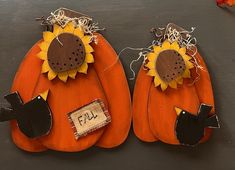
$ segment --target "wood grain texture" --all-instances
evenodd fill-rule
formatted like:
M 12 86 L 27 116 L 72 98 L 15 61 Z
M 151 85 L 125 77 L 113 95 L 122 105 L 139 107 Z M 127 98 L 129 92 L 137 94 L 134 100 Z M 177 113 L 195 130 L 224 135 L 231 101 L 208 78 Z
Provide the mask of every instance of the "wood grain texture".
M 183 74 L 186 68 L 185 62 L 178 52 L 173 50 L 166 50 L 162 52 L 161 52 L 158 57 L 156 61 L 156 70 L 159 75 L 161 79 L 168 83 L 174 80 Z
M 95 60 L 94 66 L 102 86 L 108 102 L 108 107 L 112 120 L 105 130 L 104 134 L 102 136 L 96 145 L 105 148 L 112 148 L 122 144 L 126 139 L 128 135 L 131 124 L 132 117 L 131 112 L 131 99 L 129 89 L 123 68 L 120 62 L 116 53 L 111 46 L 104 37 L 100 34 L 96 34 L 98 39 L 98 45 L 93 44 Z
M 63 33 L 53 40 L 52 41 L 48 49 L 48 54 L 47 52 L 48 58 L 48 62 L 51 69 L 57 73 L 68 71 L 79 68 L 83 63 L 85 59 L 85 47 L 80 38 L 72 34 L 68 33 Z
M 24 103 L 26 103 L 32 100 L 35 87 L 37 83 L 39 77 L 41 73 L 41 71 L 40 67 L 42 63 L 36 56 L 40 49 L 38 45 L 41 42 L 39 41 L 32 47 L 26 55 L 19 68 L 14 79 L 11 91 L 14 92 L 18 91 Z M 15 144 L 20 148 L 27 151 L 34 152 L 38 152 L 47 150 L 47 148 L 45 147 L 39 142 L 35 139 L 31 139 L 25 136 L 21 131 L 18 126 L 16 121 L 11 121 L 11 128 L 12 138 Z
M 180 170 L 190 168 L 191 170 L 206 169 L 235 169 L 234 157 L 235 153 L 235 126 L 234 122 L 235 118 L 234 110 L 235 84 L 234 76 L 235 52 L 234 48 L 235 40 L 234 27 L 235 29 L 235 8 L 218 8 L 213 0 L 183 0 L 179 1 L 173 0 L 158 1 L 154 0 L 107 0 L 71 0 L 67 1 L 61 0 L 54 1 L 50 0 L 45 1 L 41 0 L 23 0 L 19 1 L 15 0 L 0 0 L 0 7 L 1 23 L 0 28 L 1 33 L 0 50 L 0 102 L 5 103 L 2 96 L 9 93 L 15 73 L 27 52 L 37 40 L 41 39 L 42 35 L 40 25 L 34 21 L 34 17 L 45 16 L 55 9 L 62 6 L 80 11 L 90 16 L 94 16 L 94 21 L 98 21 L 101 27 L 105 27 L 107 31 L 101 32 L 110 43 L 117 53 L 126 46 L 137 47 L 145 47 L 149 45 L 153 38 L 149 31 L 153 27 L 164 27 L 168 22 L 173 22 L 189 30 L 192 26 L 196 26 L 195 35 L 200 46 L 199 51 L 206 63 L 211 77 L 215 98 L 216 112 L 220 118 L 221 129 L 214 131 L 211 139 L 207 142 L 195 148 L 189 148 L 167 145 L 160 142 L 154 143 L 144 143 L 138 140 L 132 131 L 124 145 L 112 150 L 106 150 L 98 148 L 92 148 L 80 153 L 64 153 L 49 151 L 39 154 L 29 154 L 19 151 L 11 141 L 8 124 L 0 124 L 1 133 L 0 136 L 0 162 L 3 168 L 7 170 L 15 169 L 36 170 L 45 170 L 54 169 L 58 170 L 71 169 L 101 170 L 106 169 L 118 170 L 123 169 L 133 169 L 137 170 L 150 169 L 169 169 Z M 138 57 L 137 52 L 128 51 L 124 54 L 120 54 L 120 58 L 128 79 L 132 76 L 129 67 L 130 62 Z M 135 81 L 128 80 L 130 91 L 133 91 Z M 134 67 L 137 73 L 141 65 L 136 63 Z

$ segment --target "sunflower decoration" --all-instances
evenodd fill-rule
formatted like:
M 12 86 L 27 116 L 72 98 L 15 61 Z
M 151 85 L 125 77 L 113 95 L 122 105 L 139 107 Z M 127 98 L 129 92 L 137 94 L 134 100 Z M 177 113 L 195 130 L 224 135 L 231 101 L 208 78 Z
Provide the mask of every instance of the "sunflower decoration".
M 183 84 L 183 79 L 185 78 L 189 78 L 191 77 L 190 72 L 190 68 L 191 70 L 194 66 L 192 62 L 190 62 L 191 58 L 191 56 L 187 55 L 186 52 L 186 47 L 180 47 L 180 46 L 176 40 L 172 43 L 171 43 L 167 40 L 165 40 L 162 44 L 161 46 L 155 45 L 153 48 L 153 52 L 148 53 L 147 58 L 148 62 L 146 66 L 149 70 L 147 74 L 154 77 L 154 81 L 155 87 L 160 86 L 163 92 L 164 91 L 166 90 L 168 86 L 175 89 L 177 88 L 177 84 Z
M 42 73 L 47 73 L 48 80 L 52 80 L 57 77 L 65 83 L 69 77 L 75 79 L 77 73 L 87 74 L 88 67 L 88 63 L 93 63 L 94 59 L 92 53 L 94 51 L 90 44 L 92 40 L 92 36 L 85 35 L 83 31 L 80 27 L 75 27 L 73 23 L 70 22 L 63 28 L 55 23 L 53 27 L 53 32 L 47 31 L 43 33 L 43 41 L 39 46 L 41 50 L 38 54 L 38 57 L 44 61 L 42 65 Z

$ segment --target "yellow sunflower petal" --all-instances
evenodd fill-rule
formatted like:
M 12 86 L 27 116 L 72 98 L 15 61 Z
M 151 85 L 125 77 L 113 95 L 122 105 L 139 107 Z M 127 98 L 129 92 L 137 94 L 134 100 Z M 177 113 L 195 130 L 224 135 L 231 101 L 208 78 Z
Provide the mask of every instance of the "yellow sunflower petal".
M 177 51 L 179 50 L 179 45 L 176 41 L 171 44 L 171 49 L 173 49 Z
M 188 69 L 186 69 L 183 74 L 182 77 L 185 78 L 190 78 L 191 77 L 190 72 Z
M 92 38 L 91 36 L 84 36 L 82 39 L 83 44 L 85 45 L 90 43 Z
M 77 74 L 77 69 L 74 70 L 72 70 L 68 71 L 68 73 L 69 77 L 73 78 L 74 80 Z
M 165 49 L 169 49 L 171 45 L 169 41 L 165 40 L 162 45 L 162 48 Z
M 182 54 L 183 59 L 188 61 L 192 59 L 192 57 L 188 55 L 184 54 L 183 56 Z
M 42 51 L 47 52 L 49 47 L 49 43 L 48 43 L 44 41 L 45 42 L 40 43 L 39 46 Z
M 52 70 L 50 69 L 48 73 L 48 78 L 49 80 L 53 80 L 57 75 L 57 73 L 56 73 Z
M 43 51 L 40 51 L 37 55 L 37 57 L 43 60 L 46 60 L 47 58 L 47 53 Z
M 75 35 L 79 37 L 79 38 L 83 38 L 84 36 L 83 30 L 82 32 L 80 28 L 76 28 L 73 33 Z
M 62 73 L 58 73 L 58 75 L 59 79 L 63 81 L 64 82 L 66 82 L 68 78 L 68 73 L 66 72 L 60 72 Z
M 94 63 L 94 58 L 92 54 L 88 53 L 86 55 L 85 61 L 88 63 Z
M 186 67 L 186 68 L 191 69 L 194 67 L 193 63 L 192 63 L 189 61 L 185 61 Z
M 41 72 L 44 73 L 48 72 L 50 69 L 50 67 L 47 61 L 48 60 L 45 60 L 42 65 L 42 69 Z
M 78 69 L 78 72 L 82 73 L 87 74 L 88 65 L 85 61 Z
M 149 61 L 155 61 L 157 57 L 158 56 L 154 53 L 151 53 L 151 52 L 147 54 L 147 57 Z
M 169 85 L 171 88 L 177 89 L 177 82 L 173 80 L 173 81 L 170 82 Z
M 60 25 L 54 24 L 53 29 L 54 27 L 53 32 L 53 33 L 56 37 L 57 36 L 62 33 L 63 33 L 63 29 L 59 26 Z
M 167 89 L 168 85 L 169 84 L 167 84 L 163 82 L 162 81 L 161 86 L 162 91 L 165 91 Z
M 184 78 L 180 77 L 176 79 L 176 82 L 179 84 L 183 84 L 183 79 Z
M 146 64 L 146 68 L 147 67 L 150 69 L 155 69 L 155 62 L 150 61 Z
M 70 22 L 65 26 L 64 31 L 64 32 L 71 33 L 73 33 L 75 29 L 74 26 L 75 25 L 71 22 Z
M 94 51 L 94 49 L 89 45 L 85 45 L 85 49 L 86 53 L 90 53 Z
M 152 76 L 156 76 L 157 74 L 156 70 L 154 69 L 150 69 L 147 74 L 147 75 Z
M 153 49 L 155 53 L 158 53 L 162 50 L 160 46 L 154 46 Z
M 162 81 L 157 77 L 154 78 L 154 83 L 155 87 L 159 86 L 162 82 Z
M 178 52 L 182 55 L 185 54 L 186 54 L 186 47 L 181 47 L 183 48 L 180 48 Z
M 44 41 L 49 42 L 50 43 L 55 37 L 55 36 L 52 32 L 46 31 L 44 32 L 43 33 L 43 37 Z

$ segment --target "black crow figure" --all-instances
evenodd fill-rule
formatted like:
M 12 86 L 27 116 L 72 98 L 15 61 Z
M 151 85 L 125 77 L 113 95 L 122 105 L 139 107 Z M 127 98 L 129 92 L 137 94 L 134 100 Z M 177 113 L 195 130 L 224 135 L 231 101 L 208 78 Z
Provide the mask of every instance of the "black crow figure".
M 205 104 L 201 104 L 197 115 L 194 115 L 186 111 L 176 107 L 175 109 L 178 116 L 176 122 L 176 128 L 175 126 L 176 134 L 177 138 L 182 145 L 186 145 L 193 146 L 199 143 L 199 142 L 204 136 L 204 131 L 206 127 L 211 128 L 220 128 L 217 115 L 215 115 L 209 116 L 210 111 L 211 113 L 212 106 L 207 105 Z

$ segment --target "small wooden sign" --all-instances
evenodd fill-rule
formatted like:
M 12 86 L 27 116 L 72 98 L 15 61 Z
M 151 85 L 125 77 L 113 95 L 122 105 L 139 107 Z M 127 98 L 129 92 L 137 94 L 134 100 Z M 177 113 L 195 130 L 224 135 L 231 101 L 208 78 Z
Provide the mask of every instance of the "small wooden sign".
M 96 130 L 105 126 L 109 123 L 111 122 L 111 118 L 109 114 L 107 109 L 105 107 L 104 103 L 100 100 L 98 99 L 89 104 L 78 109 L 68 114 L 68 117 L 72 126 L 72 128 L 74 131 L 75 138 L 77 139 L 90 133 Z

